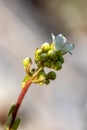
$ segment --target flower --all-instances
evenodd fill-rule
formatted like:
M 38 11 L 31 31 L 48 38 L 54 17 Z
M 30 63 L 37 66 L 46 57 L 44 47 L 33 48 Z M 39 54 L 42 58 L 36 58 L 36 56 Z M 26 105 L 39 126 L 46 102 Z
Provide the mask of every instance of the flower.
M 67 43 L 67 39 L 62 35 L 64 34 L 60 34 L 55 37 L 52 33 L 52 38 L 54 46 L 54 49 L 60 51 L 61 51 L 61 53 L 62 55 L 67 53 L 67 52 L 71 54 L 73 54 L 71 52 L 74 48 L 74 44 L 71 44 Z

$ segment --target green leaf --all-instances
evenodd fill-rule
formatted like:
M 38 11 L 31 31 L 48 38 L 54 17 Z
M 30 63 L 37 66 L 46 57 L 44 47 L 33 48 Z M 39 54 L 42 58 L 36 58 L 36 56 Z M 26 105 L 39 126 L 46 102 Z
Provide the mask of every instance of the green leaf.
M 8 126 L 8 129 L 12 121 L 12 114 L 10 114 L 7 118 L 7 119 L 5 124 L 6 130 Z
M 9 130 L 9 127 L 12 121 L 12 118 L 14 117 L 12 117 L 14 109 L 15 109 L 15 105 L 14 103 L 11 107 L 9 112 L 7 118 L 5 125 L 5 130 Z
M 17 130 L 18 127 L 20 123 L 21 119 L 19 118 L 17 118 L 13 124 L 11 129 L 13 130 Z
M 8 112 L 8 116 L 13 113 L 14 110 L 16 105 L 14 104 L 13 104 L 10 109 L 9 114 Z

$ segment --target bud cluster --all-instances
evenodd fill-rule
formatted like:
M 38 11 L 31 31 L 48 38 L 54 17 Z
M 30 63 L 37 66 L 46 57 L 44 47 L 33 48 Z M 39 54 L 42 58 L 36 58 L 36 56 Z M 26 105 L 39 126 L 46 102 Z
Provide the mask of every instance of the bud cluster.
M 60 34 L 55 37 L 52 33 L 52 43 L 47 43 L 47 42 L 42 44 L 40 48 L 38 48 L 35 50 L 34 59 L 37 66 L 36 70 L 35 68 L 31 69 L 32 62 L 31 58 L 28 58 L 28 57 L 23 60 L 23 64 L 26 71 L 26 77 L 25 75 L 23 82 L 22 81 L 22 86 L 23 88 L 25 84 L 28 80 L 32 80 L 33 83 L 39 83 L 41 85 L 45 84 L 49 84 L 50 82 L 50 80 L 55 80 L 56 76 L 56 73 L 54 71 L 50 71 L 47 75 L 45 72 L 44 68 L 46 67 L 50 69 L 56 70 L 57 71 L 61 69 L 62 67 L 63 62 L 64 64 L 64 60 L 63 55 L 67 53 L 73 54 L 71 52 L 74 48 L 74 44 L 71 44 L 67 43 L 67 41 L 65 37 L 61 34 Z
M 64 64 L 64 59 L 59 50 L 55 50 L 53 46 L 53 43 L 49 44 L 50 43 L 44 43 L 44 45 L 43 43 L 41 47 L 36 49 L 35 54 L 35 61 L 38 67 L 43 66 L 43 67 L 47 67 L 55 70 L 60 70 L 62 67 L 63 62 Z

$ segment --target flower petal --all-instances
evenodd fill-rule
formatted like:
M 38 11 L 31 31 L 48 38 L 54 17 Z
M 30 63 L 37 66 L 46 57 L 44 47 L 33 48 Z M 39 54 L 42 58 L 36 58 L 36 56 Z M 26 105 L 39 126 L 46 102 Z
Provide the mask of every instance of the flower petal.
M 58 34 L 54 40 L 54 45 L 56 50 L 60 50 L 65 46 L 66 42 L 66 38 L 61 34 L 59 34 L 59 36 Z
M 52 33 L 51 32 L 52 40 L 53 44 L 55 40 L 55 35 Z
M 56 36 L 56 42 L 61 43 L 66 43 L 67 40 L 66 39 L 63 35 L 64 34 L 60 34 Z
M 74 46 L 76 45 L 67 43 L 65 49 L 65 50 L 71 54 L 72 54 L 71 51 L 76 47 Z

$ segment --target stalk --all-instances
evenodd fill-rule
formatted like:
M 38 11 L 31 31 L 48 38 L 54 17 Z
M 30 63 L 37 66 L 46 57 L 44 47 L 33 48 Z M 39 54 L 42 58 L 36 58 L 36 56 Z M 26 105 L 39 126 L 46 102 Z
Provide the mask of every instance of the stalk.
M 20 106 L 21 106 L 21 104 L 26 94 L 26 93 L 32 82 L 31 80 L 28 80 L 25 85 L 20 94 L 17 100 L 15 108 L 12 116 L 13 116 L 12 123 L 11 121 L 10 130 L 14 122 L 18 111 Z

